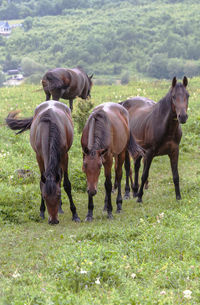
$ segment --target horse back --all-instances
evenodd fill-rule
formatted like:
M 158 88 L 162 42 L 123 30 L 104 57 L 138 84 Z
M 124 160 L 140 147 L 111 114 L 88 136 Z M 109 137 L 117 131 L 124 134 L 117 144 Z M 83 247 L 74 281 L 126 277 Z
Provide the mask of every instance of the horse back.
M 73 125 L 71 117 L 71 112 L 69 108 L 64 104 L 57 101 L 50 100 L 46 102 L 41 103 L 35 110 L 33 121 L 30 132 L 30 141 L 33 148 L 37 153 L 42 154 L 41 150 L 42 148 L 42 143 L 48 141 L 49 133 L 49 124 L 54 123 L 58 129 L 60 138 L 61 148 L 63 152 L 67 152 L 70 148 L 72 144 L 73 138 Z M 45 117 L 48 119 L 44 120 L 41 118 Z
M 96 109 L 101 109 L 104 111 L 110 122 L 110 151 L 114 154 L 120 154 L 125 148 L 129 139 L 130 134 L 129 133 L 129 115 L 125 108 L 124 109 L 121 105 L 114 103 L 106 103 L 101 105 Z

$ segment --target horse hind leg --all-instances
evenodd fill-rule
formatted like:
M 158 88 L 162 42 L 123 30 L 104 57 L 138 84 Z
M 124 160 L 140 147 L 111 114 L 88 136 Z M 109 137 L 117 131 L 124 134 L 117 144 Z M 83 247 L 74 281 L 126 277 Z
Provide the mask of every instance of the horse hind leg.
M 139 186 L 138 180 L 139 178 L 139 171 L 141 163 L 141 158 L 143 157 L 139 157 L 134 163 L 134 173 L 135 171 L 134 178 L 134 182 L 133 184 L 133 180 L 131 184 L 133 193 L 133 197 L 137 197 L 137 194 Z

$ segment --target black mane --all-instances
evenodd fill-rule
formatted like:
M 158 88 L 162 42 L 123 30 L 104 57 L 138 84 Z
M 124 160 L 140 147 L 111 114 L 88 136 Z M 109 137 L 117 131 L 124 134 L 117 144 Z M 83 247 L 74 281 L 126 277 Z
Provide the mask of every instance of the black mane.
M 109 129 L 110 123 L 109 119 L 107 116 L 104 110 L 98 110 L 98 111 L 93 113 L 91 117 L 95 119 L 94 134 L 94 140 L 92 148 L 90 152 L 91 155 L 94 155 L 96 150 L 102 149 L 106 149 L 109 145 L 110 137 L 110 127 Z
M 45 182 L 46 190 L 47 194 L 53 194 L 55 191 L 55 186 L 56 188 L 55 181 L 59 178 L 60 158 L 60 145 L 61 147 L 60 140 L 60 132 L 56 123 L 56 120 L 55 115 L 51 109 L 48 109 L 42 116 L 40 120 L 40 122 L 48 123 L 49 125 L 49 134 L 48 143 L 49 147 L 48 151 L 49 153 L 49 157 L 48 166 L 45 173 L 46 183 Z

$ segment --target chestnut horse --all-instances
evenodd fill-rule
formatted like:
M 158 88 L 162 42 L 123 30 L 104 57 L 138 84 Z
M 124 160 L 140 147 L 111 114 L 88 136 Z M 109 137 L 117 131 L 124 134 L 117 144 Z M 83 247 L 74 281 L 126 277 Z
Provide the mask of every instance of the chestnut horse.
M 106 195 L 105 204 L 107 208 L 108 218 L 112 218 L 112 212 L 111 193 L 112 189 L 111 174 L 111 170 L 113 161 L 113 157 L 115 157 L 116 164 L 115 169 L 116 178 L 118 189 L 118 193 L 116 201 L 117 207 L 117 212 L 120 212 L 122 207 L 121 185 L 122 171 L 122 166 L 124 162 L 126 149 L 136 158 L 137 156 L 142 154 L 142 151 L 135 141 L 130 133 L 129 124 L 129 118 L 128 111 L 120 105 L 115 103 L 104 103 L 95 108 L 89 117 L 83 130 L 81 141 L 83 152 L 83 171 L 85 172 L 87 179 L 88 205 L 88 213 L 86 217 L 87 222 L 93 220 L 93 197 L 97 192 L 97 187 L 98 179 L 102 165 L 104 166 L 105 182 L 105 187 Z
M 36 109 L 33 117 L 25 119 L 15 119 L 17 112 L 10 113 L 6 120 L 7 125 L 14 130 L 21 130 L 17 133 L 25 132 L 23 131 L 30 129 L 30 142 L 32 147 L 36 154 L 36 158 L 40 169 L 41 177 L 40 183 L 41 197 L 40 216 L 44 219 L 45 206 L 44 202 L 45 200 L 49 216 L 49 224 L 59 224 L 58 217 L 59 206 L 61 206 L 61 186 L 62 174 L 64 174 L 64 188 L 68 196 L 70 203 L 70 207 L 73 216 L 72 220 L 76 221 L 80 221 L 80 220 L 76 212 L 76 208 L 73 202 L 71 191 L 71 184 L 68 177 L 68 151 L 72 145 L 73 137 L 73 126 L 71 118 L 71 111 L 65 104 L 51 100 L 46 102 L 41 103 Z
M 181 140 L 182 133 L 180 124 L 186 123 L 188 117 L 187 112 L 189 95 L 186 89 L 188 82 L 186 77 L 183 78 L 183 83 L 178 83 L 175 76 L 172 81 L 172 85 L 169 91 L 164 98 L 163 98 L 157 103 L 149 99 L 142 97 L 135 97 L 127 100 L 121 103 L 129 112 L 131 133 L 135 138 L 136 142 L 145 150 L 144 165 L 140 189 L 138 183 L 138 177 L 141 159 L 140 156 L 134 163 L 135 174 L 134 183 L 132 183 L 133 196 L 138 197 L 137 201 L 142 203 L 143 190 L 144 186 L 147 181 L 152 160 L 155 156 L 168 155 L 170 159 L 171 167 L 175 189 L 176 199 L 180 201 L 181 197 L 179 183 L 178 165 L 179 149 L 179 144 Z M 130 173 L 130 161 L 129 156 L 127 153 L 125 162 L 126 166 L 126 176 L 125 197 L 128 198 L 130 197 L 129 177 Z
M 63 68 L 56 68 L 46 72 L 42 79 L 42 84 L 44 91 L 46 95 L 46 101 L 50 100 L 51 94 L 53 100 L 59 101 L 60 97 L 69 101 L 71 112 L 73 108 L 73 101 L 76 97 L 80 97 L 85 100 L 89 96 L 90 98 L 90 91 L 92 86 L 92 82 L 91 80 L 93 75 L 89 76 L 80 68 L 69 69 Z

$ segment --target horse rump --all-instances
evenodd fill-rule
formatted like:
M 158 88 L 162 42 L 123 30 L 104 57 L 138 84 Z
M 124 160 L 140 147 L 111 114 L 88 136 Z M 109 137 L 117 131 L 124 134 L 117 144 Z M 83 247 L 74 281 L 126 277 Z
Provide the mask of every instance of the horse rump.
M 22 119 L 16 119 L 17 114 L 21 111 L 12 111 L 14 112 L 10 112 L 5 120 L 8 127 L 13 130 L 21 130 L 15 134 L 19 134 L 31 128 L 32 120 L 33 122 L 33 117 Z
M 44 76 L 42 80 L 42 83 L 43 87 L 48 87 L 49 91 L 52 91 L 56 89 L 66 89 L 68 87 L 64 82 L 64 81 L 55 75 L 54 72 L 48 71 L 50 72 L 47 72 Z

